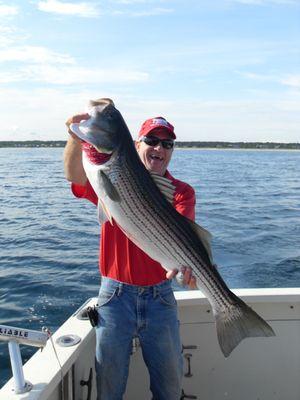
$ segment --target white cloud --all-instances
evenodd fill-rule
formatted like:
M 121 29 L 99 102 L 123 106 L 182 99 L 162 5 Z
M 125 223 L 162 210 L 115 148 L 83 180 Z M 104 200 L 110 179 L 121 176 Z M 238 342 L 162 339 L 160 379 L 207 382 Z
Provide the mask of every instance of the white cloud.
M 115 84 L 138 83 L 148 81 L 149 77 L 148 73 L 136 69 L 108 68 L 88 67 L 76 65 L 76 61 L 68 54 L 59 53 L 45 47 L 39 46 L 7 46 L 0 49 L 0 83 L 8 84 L 18 82 L 31 82 L 45 83 L 53 85 L 99 84 L 111 83 Z
M 300 89 L 300 74 L 298 75 L 292 75 L 285 77 L 287 78 L 282 79 L 281 83 L 295 89 Z
M 161 15 L 168 14 L 172 13 L 174 11 L 172 9 L 158 8 L 153 8 L 153 9 L 137 11 L 123 10 L 117 10 L 111 11 L 107 14 L 109 14 L 113 16 L 119 16 L 134 17 L 138 18 L 139 17 L 148 17 Z
M 17 69 L 15 67 L 14 71 L 5 71 L 0 73 L 0 82 L 4 83 L 15 82 L 40 82 L 57 85 L 91 84 L 98 84 L 111 83 L 115 84 L 138 83 L 147 81 L 149 77 L 147 73 L 141 71 L 135 70 L 88 68 L 72 66 L 60 66 L 44 64 L 26 65 Z
M 135 8 L 130 8 L 131 6 L 146 5 L 149 7 L 149 2 L 146 0 L 124 0 L 114 1 L 114 6 L 124 7 L 120 9 L 108 8 L 100 11 L 96 6 L 86 2 L 77 3 L 73 2 L 64 2 L 57 0 L 42 0 L 37 3 L 38 9 L 41 11 L 64 15 L 69 15 L 83 17 L 96 17 L 100 15 L 122 16 L 133 17 L 144 17 L 155 16 L 172 13 L 175 10 L 168 8 L 158 7 L 154 7 L 140 10 L 140 11 Z M 161 1 L 156 2 L 154 3 L 161 3 Z
M 21 72 L 23 71 L 1 71 L 0 76 L 0 83 L 8 84 L 11 83 L 16 82 L 20 82 L 24 80 L 26 78 L 24 73 Z
M 261 3 L 265 0 L 231 0 L 232 2 L 244 4 L 254 5 L 258 5 L 263 4 Z
M 0 48 L 3 47 L 5 47 L 11 45 L 14 41 L 13 39 L 9 37 L 9 35 L 1 33 L 1 28 L 0 31 Z
M 0 20 L 1 18 L 0 25 L 0 47 L 5 46 L 7 46 L 11 44 L 15 41 L 14 34 L 15 34 L 16 28 L 12 26 L 11 20 L 12 18 L 13 17 L 19 13 L 19 9 L 15 6 L 10 6 L 0 3 Z
M 238 73 L 242 76 L 249 79 L 259 81 L 263 81 L 265 82 L 270 81 L 274 82 L 275 81 L 279 81 L 279 78 L 273 75 L 261 74 L 249 72 L 240 72 L 242 73 Z
M 148 80 L 148 74 L 140 71 L 116 69 L 110 69 L 75 67 L 62 67 L 60 68 L 56 66 L 41 65 L 39 66 L 32 66 L 27 68 L 28 75 L 32 80 L 41 81 L 53 84 L 63 85 L 82 84 L 116 83 L 126 83 L 143 82 Z
M 178 140 L 229 141 L 266 141 L 299 142 L 299 131 L 300 115 L 297 111 L 300 107 L 300 95 L 292 97 L 287 95 L 278 100 L 271 97 L 264 100 L 249 100 L 221 101 L 217 100 L 207 101 L 191 101 L 181 99 L 180 104 L 174 100 L 149 99 L 135 98 L 123 100 L 120 105 L 120 109 L 128 119 L 128 124 L 132 133 L 137 132 L 142 121 L 156 115 L 163 115 L 174 125 L 178 136 Z
M 10 34 L 14 32 L 15 30 L 14 28 L 10 26 L 0 25 L 0 34 Z
M 76 100 L 76 96 L 71 103 L 71 98 L 64 93 L 57 90 L 43 89 L 21 89 L 1 88 L 0 95 L 0 106 L 3 112 L 3 131 L 1 135 L 1 140 L 28 140 L 32 138 L 31 133 L 36 132 L 35 138 L 41 140 L 62 139 L 66 138 L 65 131 L 64 122 L 71 113 L 77 109 Z M 15 124 L 18 120 L 18 126 Z
M 195 104 L 191 111 L 182 109 L 181 114 L 172 116 L 177 129 L 179 140 L 184 140 L 184 136 L 190 136 L 193 140 L 244 141 L 299 141 L 299 130 L 300 116 L 295 111 L 300 105 L 300 98 L 296 100 L 259 100 L 221 101 L 199 102 Z M 185 111 L 189 113 L 184 120 Z
M 248 5 L 257 5 L 262 6 L 274 4 L 283 5 L 299 5 L 299 1 L 297 0 L 229 0 L 232 2 Z
M 39 10 L 42 11 L 56 14 L 67 15 L 82 17 L 90 18 L 91 17 L 96 17 L 100 15 L 99 10 L 93 5 L 86 2 L 77 3 L 73 2 L 64 2 L 56 0 L 46 0 L 44 1 L 39 1 L 37 5 Z
M 142 4 L 147 2 L 147 0 L 115 0 L 114 3 L 126 5 L 138 4 Z
M 13 61 L 22 62 L 43 63 L 68 64 L 73 64 L 74 60 L 68 55 L 58 53 L 41 46 L 18 46 L 12 47 L 3 48 L 0 52 L 0 63 L 3 62 Z
M 60 89 L 38 88 L 40 89 L 14 89 L 5 87 L 0 89 L 0 102 L 2 129 L 0 140 L 27 140 L 31 139 L 34 132 L 34 138 L 38 140 L 66 140 L 68 136 L 65 125 L 66 119 L 74 114 L 87 111 L 85 108 L 89 100 L 101 97 L 110 97 L 114 99 L 118 98 L 116 93 L 108 92 L 104 92 L 100 93 L 96 90 L 88 91 L 76 90 L 67 91 Z M 15 122 L 18 121 L 18 126 Z
M 3 88 L 0 92 L 0 107 L 2 111 L 2 129 L 1 140 L 29 140 L 32 132 L 36 132 L 35 138 L 49 140 L 53 139 L 62 140 L 68 137 L 63 123 L 71 115 L 85 111 L 85 107 L 89 99 L 104 97 L 109 97 L 113 99 L 124 117 L 134 138 L 143 120 L 158 115 L 163 115 L 174 124 L 179 140 L 197 140 L 254 141 L 264 141 L 299 142 L 299 131 L 300 115 L 298 111 L 300 107 L 300 96 L 295 94 L 293 98 L 287 95 L 279 100 L 271 98 L 265 100 L 207 101 L 190 101 L 183 99 L 179 102 L 172 98 L 163 100 L 159 98 L 150 97 L 146 99 L 141 95 L 124 95 L 115 92 L 93 89 L 89 91 L 82 91 L 77 88 L 63 89 L 15 89 Z M 17 126 L 15 121 L 23 121 Z M 45 106 L 51 104 L 51 107 Z
M 265 74 L 260 74 L 248 72 L 242 72 L 244 73 L 240 73 L 240 75 L 250 79 L 253 80 L 264 82 L 271 82 L 279 84 L 290 87 L 296 89 L 300 89 L 300 74 L 282 76 L 270 74 L 271 75 Z
M 175 71 L 178 66 L 197 70 L 202 73 L 207 73 L 211 74 L 217 71 L 234 70 L 240 68 L 249 68 L 253 66 L 260 66 L 262 68 L 271 61 L 274 62 L 274 59 L 285 57 L 294 56 L 297 51 L 297 41 L 277 41 L 269 40 L 259 41 L 254 38 L 239 38 L 229 39 L 218 37 L 220 38 L 209 38 L 205 41 L 197 44 L 193 43 L 184 46 L 171 42 L 167 49 L 161 50 L 160 45 L 158 48 L 161 52 L 160 57 L 161 63 L 156 67 L 160 69 L 173 68 Z M 150 52 L 143 56 L 151 61 Z M 181 62 L 184 58 L 185 62 Z
M 169 14 L 173 12 L 173 10 L 172 9 L 162 8 L 154 8 L 152 9 L 140 11 L 137 11 L 129 13 L 130 16 L 137 17 L 141 17 L 156 16 L 165 14 Z
M 17 8 L 16 6 L 1 4 L 0 2 L 0 17 L 10 17 L 18 14 L 19 12 L 18 6 Z
M 111 3 L 121 5 L 128 6 L 135 5 L 148 4 L 146 5 L 167 3 L 170 1 L 168 0 L 111 0 Z

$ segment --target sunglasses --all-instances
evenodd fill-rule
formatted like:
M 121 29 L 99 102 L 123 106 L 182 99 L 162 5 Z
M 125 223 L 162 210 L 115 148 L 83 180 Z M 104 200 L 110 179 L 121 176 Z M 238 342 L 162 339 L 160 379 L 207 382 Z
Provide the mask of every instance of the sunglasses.
M 154 136 L 144 136 L 140 138 L 140 142 L 141 141 L 145 143 L 149 146 L 154 147 L 161 143 L 162 147 L 165 149 L 172 149 L 174 146 L 174 141 L 171 139 L 161 139 Z

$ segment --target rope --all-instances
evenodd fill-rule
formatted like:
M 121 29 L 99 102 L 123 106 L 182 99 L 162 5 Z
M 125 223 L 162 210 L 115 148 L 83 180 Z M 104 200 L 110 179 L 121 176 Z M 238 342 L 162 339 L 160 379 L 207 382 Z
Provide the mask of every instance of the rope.
M 45 327 L 43 327 L 42 330 L 46 333 L 47 333 L 51 343 L 56 358 L 60 368 L 61 380 L 61 399 L 64 400 L 65 400 L 64 387 L 64 379 L 63 375 L 62 366 L 57 353 L 52 336 L 52 334 L 49 328 Z

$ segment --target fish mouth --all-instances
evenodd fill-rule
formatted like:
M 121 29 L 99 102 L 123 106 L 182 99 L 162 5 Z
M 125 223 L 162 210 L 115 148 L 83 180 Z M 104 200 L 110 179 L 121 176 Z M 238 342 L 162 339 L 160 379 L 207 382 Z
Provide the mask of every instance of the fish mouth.
M 79 123 L 72 123 L 70 126 L 70 130 L 79 138 L 84 142 L 88 143 L 94 147 L 99 151 L 101 151 L 101 145 L 99 146 L 98 140 L 97 140 L 99 136 L 104 135 L 109 136 L 110 133 L 111 132 L 103 127 L 98 127 L 94 122 L 93 117 L 92 117 L 87 120 L 82 121 Z
M 98 126 L 96 122 L 97 114 L 100 113 L 100 114 L 105 113 L 106 108 L 110 106 L 114 107 L 114 104 L 112 100 L 108 98 L 104 98 L 96 100 L 91 100 L 89 103 L 89 112 L 90 118 L 89 118 L 78 123 L 72 123 L 70 126 L 70 130 L 78 137 L 82 140 L 88 142 L 88 143 L 97 147 L 97 143 L 95 143 L 95 139 L 99 133 L 105 134 L 109 135 L 110 134 L 109 130 L 102 126 Z
M 115 133 L 114 130 L 114 114 L 116 110 L 113 101 L 107 98 L 95 100 L 96 101 L 91 100 L 89 104 L 89 109 L 88 113 L 90 118 L 83 120 L 78 123 L 74 123 L 70 124 L 70 130 L 80 139 L 84 142 L 89 144 L 92 146 L 100 153 L 112 154 L 116 147 L 115 141 L 113 137 Z
M 73 133 L 80 139 L 85 143 L 87 143 L 92 147 L 94 147 L 97 152 L 101 153 L 112 154 L 113 152 L 113 148 L 110 148 L 109 144 L 107 142 L 107 145 L 100 143 L 98 143 L 97 138 L 98 134 L 97 129 L 92 129 L 95 128 L 92 124 L 88 124 L 84 123 L 87 122 L 85 121 L 82 123 L 74 123 L 70 125 L 70 128 Z M 109 132 L 103 129 L 101 129 L 101 133 L 105 133 L 109 134 Z

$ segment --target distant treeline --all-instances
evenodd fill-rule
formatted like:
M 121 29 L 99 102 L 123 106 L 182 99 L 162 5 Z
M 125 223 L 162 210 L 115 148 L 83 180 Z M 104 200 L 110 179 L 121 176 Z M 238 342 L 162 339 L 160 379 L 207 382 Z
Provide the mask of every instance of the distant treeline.
M 228 149 L 293 149 L 291 150 L 300 149 L 300 143 L 287 143 L 265 142 L 232 142 L 210 141 L 176 141 L 176 148 L 205 148 Z M 67 141 L 49 141 L 31 140 L 26 141 L 0 141 L 0 148 L 9 147 L 39 147 L 64 147 Z
M 197 141 L 184 141 L 180 142 L 176 142 L 176 147 L 193 148 L 211 148 L 246 149 L 300 149 L 300 143 L 287 143 L 265 142 L 233 142 L 207 141 L 203 142 Z
M 47 141 L 33 140 L 29 140 L 27 141 L 0 141 L 0 147 L 50 147 L 63 147 L 66 145 L 66 141 Z

